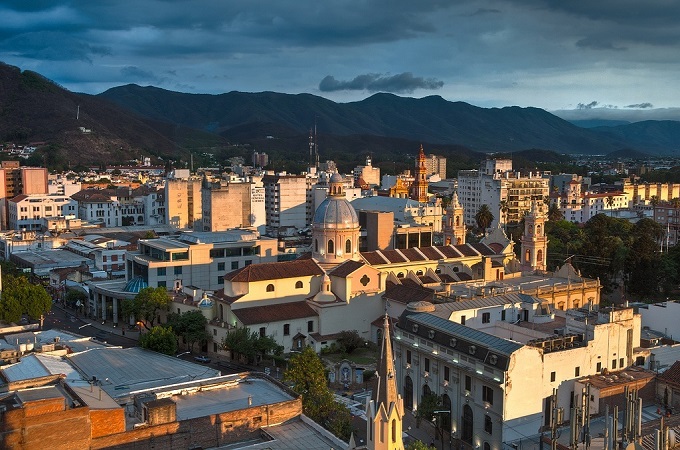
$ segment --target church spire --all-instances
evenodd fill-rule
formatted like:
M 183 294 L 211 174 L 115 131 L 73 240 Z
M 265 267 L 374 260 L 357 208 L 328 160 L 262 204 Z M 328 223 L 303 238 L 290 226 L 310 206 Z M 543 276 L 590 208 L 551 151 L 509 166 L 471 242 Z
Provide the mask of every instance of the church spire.
M 381 350 L 381 357 L 379 365 L 377 368 L 378 380 L 378 386 L 374 398 L 376 405 L 383 404 L 387 410 L 392 403 L 397 403 L 397 398 L 396 375 L 392 353 L 390 336 L 389 319 L 387 313 L 384 318 L 383 329 L 383 334 Z

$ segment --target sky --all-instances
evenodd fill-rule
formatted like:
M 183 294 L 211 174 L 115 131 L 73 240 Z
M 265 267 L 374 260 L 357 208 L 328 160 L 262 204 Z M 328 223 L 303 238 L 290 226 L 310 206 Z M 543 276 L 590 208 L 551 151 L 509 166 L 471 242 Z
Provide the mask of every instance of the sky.
M 400 96 L 421 97 L 435 94 L 451 101 L 464 101 L 481 107 L 530 106 L 585 116 L 603 111 L 626 115 L 677 113 L 680 102 L 680 2 L 676 0 L 443 0 L 133 0 L 1 0 L 0 5 L 0 61 L 42 74 L 72 91 L 95 94 L 123 84 L 151 85 L 174 91 L 215 94 L 232 91 L 257 92 L 309 93 L 340 102 L 358 101 L 378 92 L 391 92 Z

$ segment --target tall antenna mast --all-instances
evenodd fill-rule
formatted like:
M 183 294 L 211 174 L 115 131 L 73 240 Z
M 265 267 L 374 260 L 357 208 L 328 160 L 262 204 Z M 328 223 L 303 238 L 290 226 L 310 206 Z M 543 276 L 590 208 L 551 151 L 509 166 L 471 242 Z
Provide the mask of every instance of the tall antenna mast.
M 317 136 L 317 117 L 315 114 L 314 133 L 314 140 L 315 160 L 315 166 L 318 171 L 319 163 L 318 145 Z
M 79 113 L 80 105 L 77 105 L 77 115 L 76 119 L 79 120 Z
M 309 163 L 310 169 L 313 167 L 314 163 L 313 155 L 314 143 L 314 137 L 312 133 L 312 129 L 310 127 L 309 134 L 309 143 L 308 141 L 309 149 Z

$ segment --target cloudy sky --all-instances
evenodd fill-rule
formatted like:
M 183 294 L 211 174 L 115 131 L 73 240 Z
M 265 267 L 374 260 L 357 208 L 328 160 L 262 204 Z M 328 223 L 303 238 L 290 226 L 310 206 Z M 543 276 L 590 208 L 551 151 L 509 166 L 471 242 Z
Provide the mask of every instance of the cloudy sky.
M 131 83 L 193 93 L 220 93 L 234 90 L 254 92 L 269 90 L 290 93 L 306 92 L 343 102 L 363 99 L 377 91 L 417 97 L 436 94 L 453 101 L 464 101 L 483 107 L 515 105 L 581 111 L 605 108 L 629 111 L 646 111 L 680 106 L 680 3 L 676 0 L 298 0 L 114 0 L 3 0 L 0 4 L 0 61 L 38 72 L 76 92 L 99 93 L 111 87 Z

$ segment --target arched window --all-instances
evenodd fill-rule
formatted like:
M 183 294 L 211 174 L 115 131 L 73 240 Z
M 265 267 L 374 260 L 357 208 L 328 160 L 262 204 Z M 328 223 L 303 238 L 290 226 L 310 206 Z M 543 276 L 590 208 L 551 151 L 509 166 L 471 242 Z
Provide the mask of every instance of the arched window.
M 403 395 L 404 403 L 404 407 L 409 410 L 413 410 L 413 382 L 410 376 L 406 376 L 404 382 L 404 390 Z
M 269 292 L 273 292 L 275 289 L 273 284 L 268 284 L 266 288 L 266 291 Z
M 397 428 L 396 423 L 396 419 L 393 419 L 391 425 L 391 431 L 392 439 L 392 443 L 396 443 Z
M 493 434 L 493 425 L 492 420 L 490 416 L 486 415 L 485 417 L 484 424 L 484 430 L 489 434 Z
M 297 281 L 295 284 L 295 288 L 297 289 L 301 289 L 303 286 L 303 285 L 302 281 Z
M 333 240 L 329 240 L 327 246 L 327 252 L 329 256 L 334 254 L 335 250 L 334 249 L 334 244 Z
M 314 242 L 314 251 L 318 253 L 319 249 L 318 243 L 318 239 L 315 239 Z
M 525 262 L 528 263 L 530 262 L 531 258 L 531 253 L 529 249 L 528 248 L 525 252 Z
M 543 253 L 541 249 L 540 248 L 537 252 L 537 262 L 538 264 L 542 264 L 543 262 Z
M 346 240 L 345 249 L 345 253 L 347 254 L 351 254 L 352 252 L 352 244 L 350 239 L 348 239 Z
M 467 404 L 463 406 L 462 428 L 461 439 L 468 444 L 472 444 L 473 434 L 474 418 L 472 408 Z
M 416 273 L 416 276 L 421 276 L 423 275 L 423 271 L 422 270 L 418 270 Z
M 456 227 L 460 226 L 460 216 L 456 216 L 455 220 L 456 224 Z
M 542 228 L 540 224 L 536 226 L 536 232 L 537 236 L 541 236 Z
M 491 447 L 489 443 L 488 442 L 484 442 L 484 450 L 491 450 Z
M 401 272 L 400 271 L 397 275 L 397 278 L 402 279 L 400 278 L 404 278 L 404 274 Z
M 423 397 L 428 396 L 432 393 L 431 389 L 426 383 L 423 387 L 422 392 Z
M 457 240 L 456 245 L 461 245 L 462 243 L 462 238 L 458 237 Z

